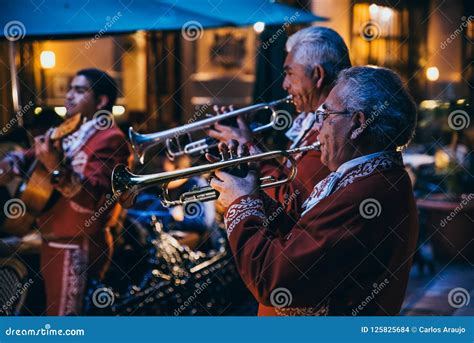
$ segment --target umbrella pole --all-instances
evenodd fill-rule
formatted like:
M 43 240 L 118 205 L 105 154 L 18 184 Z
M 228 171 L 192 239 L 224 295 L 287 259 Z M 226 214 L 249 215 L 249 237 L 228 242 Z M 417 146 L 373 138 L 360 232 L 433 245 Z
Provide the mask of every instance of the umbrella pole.
M 13 108 L 16 114 L 20 111 L 20 101 L 19 80 L 15 61 L 16 53 L 16 47 L 14 41 L 9 41 L 9 58 L 10 70 L 12 90 L 12 96 Z M 23 126 L 23 121 L 22 116 L 17 116 L 18 120 L 17 124 L 18 124 L 19 128 Z

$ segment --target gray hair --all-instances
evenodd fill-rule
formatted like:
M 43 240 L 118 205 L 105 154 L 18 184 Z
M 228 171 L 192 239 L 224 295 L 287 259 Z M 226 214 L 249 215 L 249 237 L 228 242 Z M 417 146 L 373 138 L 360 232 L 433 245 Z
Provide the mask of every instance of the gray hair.
M 417 119 L 417 109 L 414 101 L 398 74 L 388 68 L 370 67 L 363 66 L 346 69 L 340 73 L 336 85 L 340 87 L 338 95 L 347 111 L 352 112 L 362 111 L 366 117 L 364 128 L 364 135 L 368 135 L 370 141 L 380 148 L 388 150 L 406 146 L 413 137 Z
M 301 30 L 290 36 L 286 43 L 286 51 L 293 54 L 294 59 L 299 63 L 305 66 L 307 73 L 310 73 L 317 64 L 322 65 L 326 73 L 327 84 L 330 85 L 337 79 L 337 76 L 341 70 L 351 67 L 351 63 L 347 46 L 341 36 L 335 31 L 329 28 L 323 27 L 316 27 L 312 26 Z

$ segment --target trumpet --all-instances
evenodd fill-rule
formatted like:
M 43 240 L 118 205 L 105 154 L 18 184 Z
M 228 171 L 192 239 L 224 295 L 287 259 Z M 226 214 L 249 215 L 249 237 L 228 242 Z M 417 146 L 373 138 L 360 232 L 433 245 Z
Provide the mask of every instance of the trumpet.
M 253 155 L 233 158 L 204 165 L 192 167 L 174 171 L 143 175 L 134 174 L 123 164 L 119 164 L 114 168 L 111 179 L 112 183 L 112 190 L 114 194 L 120 194 L 129 191 L 138 192 L 148 187 L 155 186 L 161 186 L 162 190 L 162 203 L 165 207 L 180 205 L 184 205 L 188 203 L 208 201 L 218 199 L 219 193 L 209 186 L 196 188 L 184 193 L 177 199 L 170 198 L 167 186 L 170 182 L 181 179 L 186 179 L 191 177 L 205 174 L 226 168 L 238 167 L 239 165 L 273 159 L 281 157 L 286 157 L 290 163 L 290 174 L 285 178 L 277 180 L 270 176 L 264 176 L 259 179 L 259 189 L 274 187 L 290 182 L 295 178 L 297 170 L 296 165 L 296 161 L 292 155 L 308 151 L 321 149 L 318 141 L 311 145 L 285 150 L 276 150 Z
M 271 115 L 269 123 L 261 125 L 252 129 L 252 133 L 258 133 L 274 127 L 283 119 L 279 117 L 279 112 L 275 107 L 283 103 L 291 102 L 291 95 L 281 99 L 266 103 L 257 104 L 201 120 L 193 122 L 174 128 L 158 132 L 146 134 L 141 134 L 133 130 L 132 126 L 129 129 L 129 136 L 132 147 L 142 164 L 144 163 L 145 153 L 151 147 L 161 143 L 165 144 L 168 156 L 172 159 L 177 156 L 187 154 L 202 153 L 206 151 L 210 148 L 217 145 L 217 141 L 209 137 L 196 141 L 192 141 L 190 134 L 196 131 L 206 129 L 218 122 L 227 119 L 236 117 L 239 115 L 253 113 L 262 110 L 271 109 Z M 184 135 L 188 135 L 190 142 L 182 147 L 181 146 L 178 138 Z M 177 143 L 177 148 L 173 151 L 173 138 Z

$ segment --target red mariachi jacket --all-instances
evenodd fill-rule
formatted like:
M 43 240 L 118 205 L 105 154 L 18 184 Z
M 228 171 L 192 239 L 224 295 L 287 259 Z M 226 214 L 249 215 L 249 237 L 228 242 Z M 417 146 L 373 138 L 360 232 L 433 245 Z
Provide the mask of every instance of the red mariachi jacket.
M 51 233 L 58 238 L 70 238 L 84 236 L 92 236 L 103 230 L 108 219 L 108 215 L 113 208 L 117 200 L 111 190 L 111 176 L 113 168 L 120 163 L 127 163 L 130 153 L 128 144 L 123 133 L 114 125 L 108 128 L 101 127 L 94 129 L 89 124 L 89 129 L 85 130 L 85 135 L 75 137 L 77 132 L 67 138 L 72 142 L 68 164 L 74 173 L 73 184 L 57 185 L 61 195 L 51 208 L 41 215 L 37 221 L 38 227 L 44 232 Z M 80 131 L 90 121 L 80 127 Z M 83 143 L 77 143 L 80 139 Z
M 399 313 L 406 289 L 410 269 L 418 235 L 417 213 L 410 180 L 402 165 L 392 165 L 385 161 L 374 168 L 374 161 L 368 161 L 348 174 L 336 184 L 334 191 L 314 205 L 296 222 L 283 211 L 278 211 L 278 205 L 261 192 L 236 199 L 226 212 L 225 221 L 230 244 L 240 275 L 249 289 L 260 304 L 259 315 L 395 315 Z M 365 208 L 369 200 L 377 211 Z

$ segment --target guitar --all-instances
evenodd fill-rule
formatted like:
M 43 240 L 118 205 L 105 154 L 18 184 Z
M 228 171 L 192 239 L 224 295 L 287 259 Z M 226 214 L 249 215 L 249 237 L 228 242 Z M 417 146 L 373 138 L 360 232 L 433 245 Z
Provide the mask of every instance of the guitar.
M 2 226 L 3 233 L 19 236 L 23 236 L 30 233 L 36 218 L 41 215 L 52 195 L 54 188 L 50 181 L 50 174 L 36 158 L 31 165 L 24 180 L 20 184 L 15 194 L 14 198 L 21 200 L 25 205 L 25 209 L 24 214 L 17 216 L 11 216 L 6 218 Z M 50 136 L 50 141 L 52 142 L 60 140 L 76 131 L 80 126 L 82 122 L 82 118 L 81 114 L 77 114 L 65 120 L 65 121 L 58 126 L 49 130 L 47 134 Z

